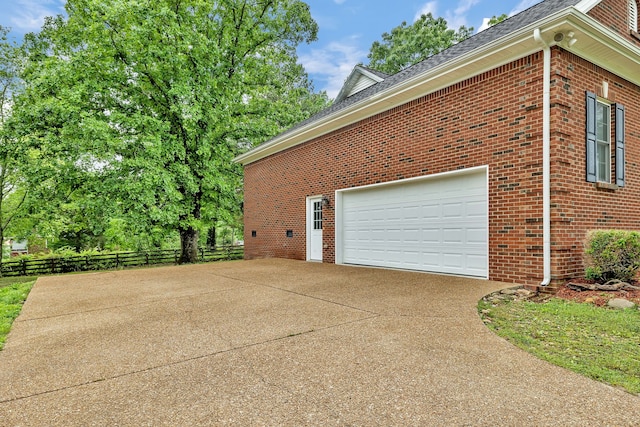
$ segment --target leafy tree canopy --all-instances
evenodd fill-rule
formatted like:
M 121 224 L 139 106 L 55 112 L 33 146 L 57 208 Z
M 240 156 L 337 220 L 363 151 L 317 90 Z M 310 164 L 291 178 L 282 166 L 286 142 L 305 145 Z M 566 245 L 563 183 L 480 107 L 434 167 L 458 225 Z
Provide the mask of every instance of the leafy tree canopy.
M 389 74 L 394 74 L 431 56 L 438 53 L 467 38 L 472 34 L 474 28 L 462 26 L 456 31 L 448 28 L 446 20 L 442 17 L 436 18 L 430 13 L 423 15 L 411 25 L 404 22 L 387 33 L 382 33 L 382 41 L 376 41 L 372 44 L 368 57 L 370 61 L 367 67 Z
M 0 248 L 2 247 L 10 227 L 24 210 L 28 194 L 25 183 L 24 165 L 27 158 L 25 151 L 10 134 L 8 124 L 13 106 L 14 97 L 20 89 L 20 81 L 19 76 L 23 58 L 21 49 L 7 39 L 8 29 L 0 26 Z M 1 262 L 2 254 L 0 250 L 0 264 Z
M 318 30 L 306 4 L 298 0 L 149 0 L 67 0 L 67 17 L 48 18 L 41 33 L 27 37 L 29 60 L 25 73 L 26 91 L 16 104 L 20 119 L 19 133 L 36 154 L 55 168 L 73 166 L 75 171 L 66 171 L 69 177 L 83 176 L 83 192 L 118 206 L 134 224 L 151 229 L 157 226 L 177 230 L 182 238 L 182 263 L 196 260 L 198 235 L 205 221 L 234 215 L 240 206 L 241 169 L 230 160 L 241 151 L 276 134 L 327 105 L 327 94 L 315 94 L 302 67 L 296 63 L 295 47 L 300 43 L 314 40 Z
M 499 16 L 495 16 L 495 15 L 489 20 L 488 24 L 490 27 L 495 25 L 507 19 L 508 17 L 508 15 L 507 14 L 503 14 Z

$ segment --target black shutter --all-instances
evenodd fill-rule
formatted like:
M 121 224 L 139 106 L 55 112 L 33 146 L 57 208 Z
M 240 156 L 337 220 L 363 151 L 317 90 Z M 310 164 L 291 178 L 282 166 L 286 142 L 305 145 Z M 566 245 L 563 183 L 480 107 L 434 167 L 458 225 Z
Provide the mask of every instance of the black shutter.
M 623 187 L 625 184 L 625 110 L 623 105 L 615 103 L 615 144 L 616 149 L 615 154 L 616 176 L 616 185 Z
M 596 169 L 596 130 L 597 112 L 596 95 L 590 92 L 586 92 L 586 180 L 589 182 L 597 182 Z

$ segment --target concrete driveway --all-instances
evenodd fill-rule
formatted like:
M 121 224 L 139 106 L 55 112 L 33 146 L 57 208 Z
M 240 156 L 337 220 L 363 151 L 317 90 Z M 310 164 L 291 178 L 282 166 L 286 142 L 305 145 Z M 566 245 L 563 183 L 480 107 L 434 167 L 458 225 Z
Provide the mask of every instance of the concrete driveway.
M 545 363 L 523 352 L 488 331 L 477 316 L 475 303 L 482 296 L 509 284 L 425 274 L 279 260 L 259 260 L 42 278 L 37 282 L 0 355 L 0 426 L 161 426 L 239 425 L 299 426 L 312 425 L 393 426 L 480 425 L 637 426 L 640 422 L 640 398 Z

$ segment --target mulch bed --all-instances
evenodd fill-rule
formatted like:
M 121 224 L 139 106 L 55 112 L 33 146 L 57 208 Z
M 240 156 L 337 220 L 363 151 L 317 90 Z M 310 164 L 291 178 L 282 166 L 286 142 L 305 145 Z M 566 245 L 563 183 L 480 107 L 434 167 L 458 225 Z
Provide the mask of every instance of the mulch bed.
M 571 289 L 565 283 L 558 291 L 555 295 L 555 297 L 582 303 L 586 302 L 591 303 L 597 306 L 606 306 L 609 300 L 616 298 L 622 298 L 633 302 L 638 305 L 640 305 L 640 290 L 629 290 L 607 291 L 598 290 L 592 291 L 591 290 L 579 291 Z M 582 279 L 575 279 L 570 282 L 579 283 L 595 283 L 595 282 Z M 639 282 L 635 281 L 630 284 L 635 286 L 639 286 Z

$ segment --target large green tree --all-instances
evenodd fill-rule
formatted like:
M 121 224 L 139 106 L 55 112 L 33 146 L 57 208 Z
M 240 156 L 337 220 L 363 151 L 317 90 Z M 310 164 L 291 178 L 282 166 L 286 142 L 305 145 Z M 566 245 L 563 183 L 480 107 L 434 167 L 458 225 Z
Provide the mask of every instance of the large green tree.
M 181 263 L 197 260 L 197 241 L 204 222 L 235 215 L 240 205 L 241 169 L 230 161 L 235 155 L 326 106 L 326 95 L 315 95 L 303 69 L 296 63 L 295 47 L 302 42 L 308 42 L 316 38 L 317 28 L 305 3 L 293 0 L 67 0 L 67 16 L 48 19 L 40 34 L 30 36 L 27 41 L 30 59 L 25 75 L 26 89 L 18 104 L 23 136 L 38 154 L 64 160 L 55 164 L 75 165 L 76 172 L 88 177 L 91 190 L 86 192 L 120 206 L 130 221 L 140 226 L 173 228 L 179 232 L 182 246 Z
M 7 231 L 11 225 L 20 214 L 24 208 L 28 193 L 25 183 L 25 177 L 22 170 L 26 153 L 12 136 L 8 124 L 13 106 L 13 100 L 20 88 L 20 81 L 19 77 L 22 57 L 20 48 L 7 38 L 8 30 L 0 25 L 0 247 L 1 249 L 7 235 Z M 0 249 L 0 264 L 2 261 L 2 253 Z
M 473 28 L 462 26 L 457 30 L 449 29 L 446 21 L 443 17 L 435 18 L 429 13 L 423 15 L 410 26 L 405 22 L 392 29 L 390 33 L 382 33 L 382 41 L 376 41 L 372 44 L 368 56 L 369 62 L 368 67 L 389 74 L 394 74 L 429 57 L 446 49 L 456 43 L 468 38 L 473 33 Z

